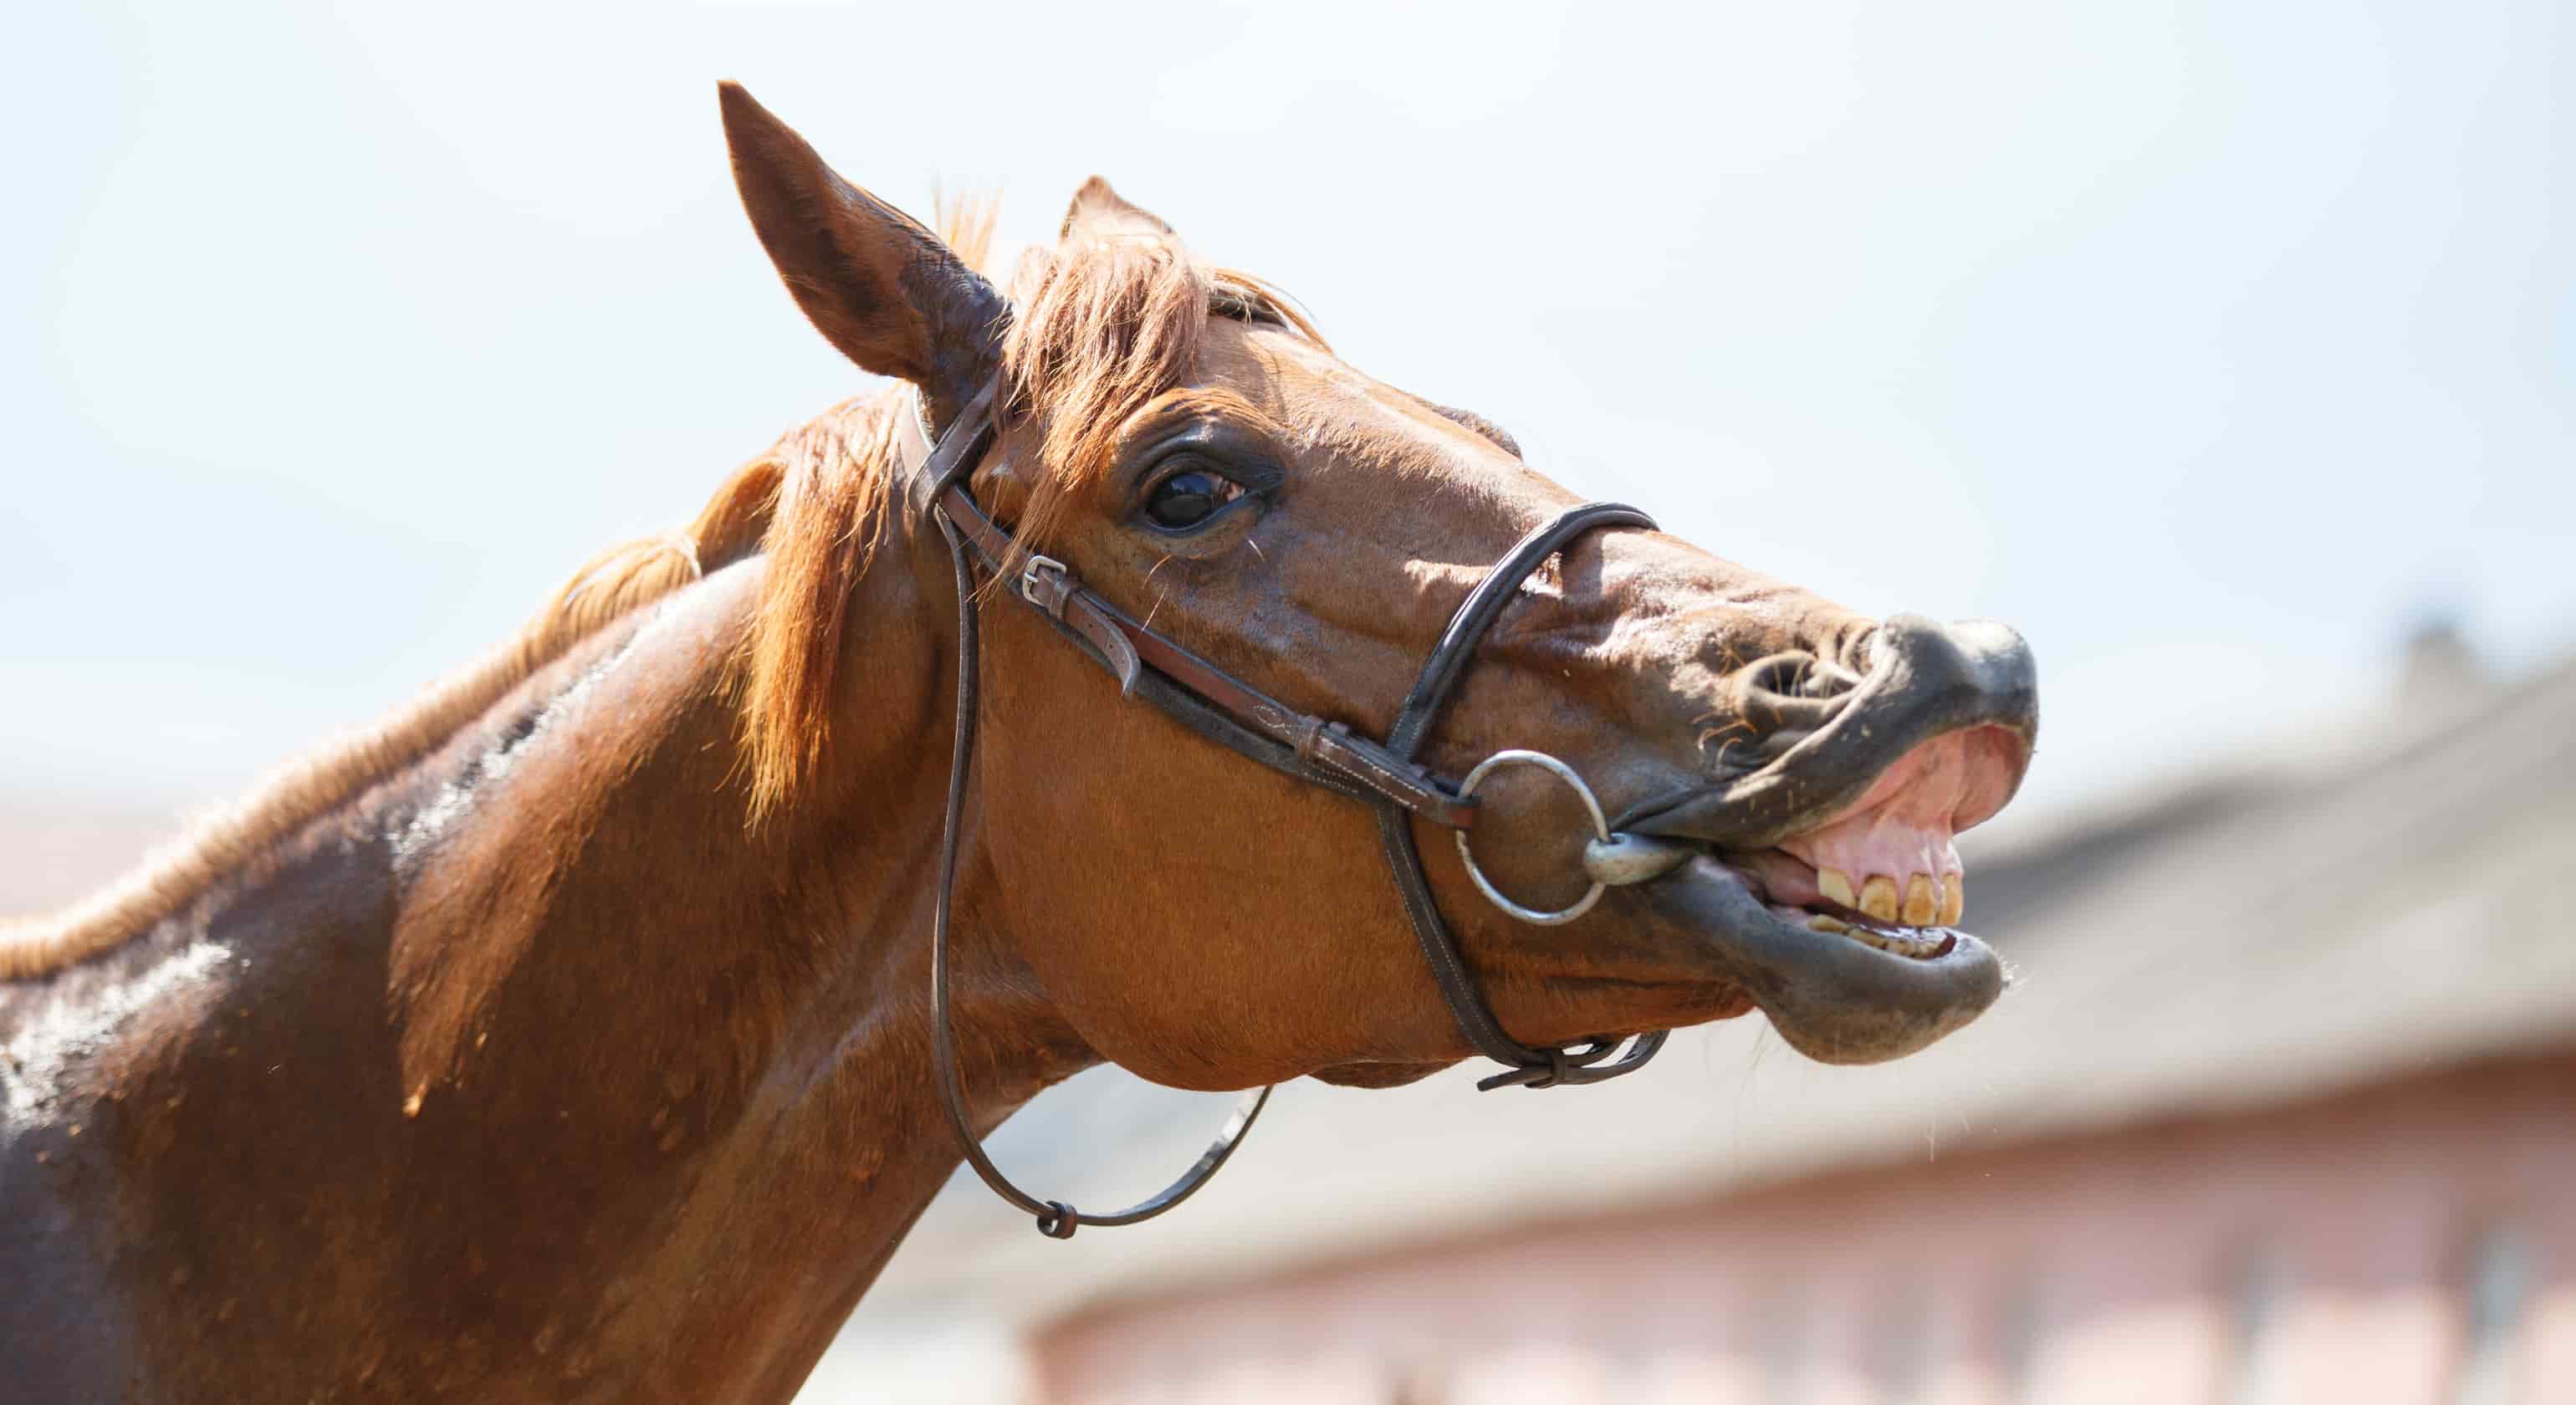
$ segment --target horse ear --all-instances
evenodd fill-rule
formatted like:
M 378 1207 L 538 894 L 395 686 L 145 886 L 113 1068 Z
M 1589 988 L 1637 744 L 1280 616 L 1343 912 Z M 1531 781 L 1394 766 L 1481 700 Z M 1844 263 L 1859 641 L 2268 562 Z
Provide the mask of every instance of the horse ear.
M 1060 230 L 1060 242 L 1082 236 L 1094 240 L 1140 237 L 1169 237 L 1175 233 L 1163 220 L 1120 196 L 1105 179 L 1095 174 L 1076 192 Z
M 835 173 L 799 135 L 729 80 L 718 85 L 723 122 L 738 190 L 757 235 L 796 302 L 826 339 L 865 370 L 911 381 L 931 396 L 934 417 L 943 422 L 989 381 L 999 364 L 999 342 L 1008 317 L 1007 301 L 928 229 Z

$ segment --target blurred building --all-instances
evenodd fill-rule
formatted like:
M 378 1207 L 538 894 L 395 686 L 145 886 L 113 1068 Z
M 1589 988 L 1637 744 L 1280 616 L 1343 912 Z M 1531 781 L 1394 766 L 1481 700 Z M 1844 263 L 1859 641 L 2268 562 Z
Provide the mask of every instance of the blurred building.
M 1971 857 L 1972 923 L 2018 962 L 2019 989 L 1972 1028 L 1924 1055 L 1882 1069 L 1826 1070 L 1762 1039 L 1758 1019 L 1693 1035 L 1649 1075 L 1582 1091 L 1475 1096 L 1453 1075 L 1389 1093 L 1291 1088 L 1211 1192 L 1160 1226 L 1047 1243 L 979 1194 L 936 1211 L 853 1322 L 853 1355 L 828 1362 L 812 1398 L 868 1397 L 867 1333 L 994 1314 L 1032 1348 L 1020 1388 L 1042 1401 L 1231 1402 L 1992 1402 L 2576 1402 L 2576 665 L 2499 692 L 2438 632 L 2418 647 L 2394 720 L 2007 853 Z M 1100 1161 L 1149 1179 L 1214 1123 L 1197 1105 L 1145 1119 L 1120 1109 L 1152 1095 L 1129 1084 L 1003 1150 L 1053 1185 Z

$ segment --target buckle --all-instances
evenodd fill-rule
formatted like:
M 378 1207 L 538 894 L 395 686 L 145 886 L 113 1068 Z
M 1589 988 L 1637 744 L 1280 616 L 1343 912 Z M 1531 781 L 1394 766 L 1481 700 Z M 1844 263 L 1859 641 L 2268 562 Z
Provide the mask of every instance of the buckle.
M 1025 564 L 1019 580 L 1019 592 L 1024 600 L 1045 610 L 1052 615 L 1059 614 L 1071 588 L 1067 568 L 1061 561 L 1042 555 L 1033 555 Z

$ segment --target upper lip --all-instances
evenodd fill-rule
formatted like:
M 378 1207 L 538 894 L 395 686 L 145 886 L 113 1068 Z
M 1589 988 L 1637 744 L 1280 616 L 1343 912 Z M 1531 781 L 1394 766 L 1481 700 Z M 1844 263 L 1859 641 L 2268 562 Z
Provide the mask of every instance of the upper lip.
M 1877 778 L 1916 744 L 1948 732 L 1979 726 L 2000 727 L 2020 739 L 2022 764 L 2012 780 L 2016 791 L 2036 740 L 2038 721 L 2036 670 L 2028 644 L 2005 625 L 1973 620 L 1946 627 L 1916 615 L 1888 617 L 1872 640 L 1870 673 L 1827 720 L 1748 774 L 1696 786 L 1634 805 L 1612 821 L 1613 831 L 1701 841 L 1727 848 L 1762 848 L 1816 827 L 1857 802 Z
M 2038 731 L 2036 670 L 2028 645 L 2010 628 L 1980 620 L 1946 626 L 1901 614 L 1887 619 L 1870 641 L 1868 674 L 1803 733 L 1774 735 L 1756 768 L 1632 806 L 1609 826 L 1616 833 L 1693 841 L 1712 850 L 1761 850 L 1826 825 L 1854 806 L 1912 749 L 1938 736 L 1970 728 L 1997 728 L 2016 745 L 2015 767 L 1990 804 L 1998 809 L 2021 784 Z M 1849 939 L 1804 930 L 1775 916 L 1748 883 L 1709 854 L 1690 860 L 1634 890 L 1651 912 L 1689 933 L 1720 974 L 1747 991 L 1786 1040 L 1812 1057 L 1831 1062 L 1870 1062 L 1909 1054 L 1974 1018 L 2001 993 L 2007 978 L 1994 950 L 1963 932 L 1936 956 L 1901 957 Z M 1963 829 L 1992 811 L 1961 815 Z

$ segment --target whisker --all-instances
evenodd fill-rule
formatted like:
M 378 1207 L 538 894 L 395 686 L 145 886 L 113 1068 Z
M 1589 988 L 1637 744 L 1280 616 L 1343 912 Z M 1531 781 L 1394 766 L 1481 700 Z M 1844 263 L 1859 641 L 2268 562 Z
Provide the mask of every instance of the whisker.
M 1154 577 L 1164 565 L 1169 563 L 1173 558 L 1167 555 L 1155 563 L 1148 571 L 1142 583 L 1145 588 L 1150 591 Z M 1143 622 L 1145 626 L 1150 627 L 1165 597 L 1156 595 Z

